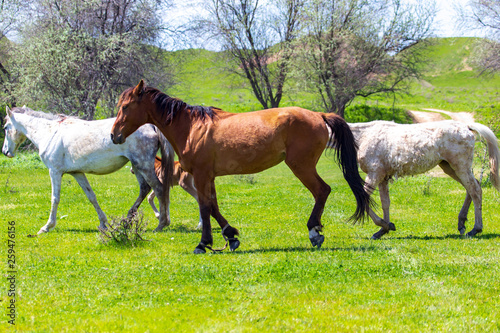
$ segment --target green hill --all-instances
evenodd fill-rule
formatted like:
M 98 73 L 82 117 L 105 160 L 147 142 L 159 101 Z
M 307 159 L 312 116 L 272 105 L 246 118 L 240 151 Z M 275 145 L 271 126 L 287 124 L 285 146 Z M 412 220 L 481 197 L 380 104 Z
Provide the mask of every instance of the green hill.
M 477 56 L 479 38 L 437 38 L 432 40 L 426 52 L 427 56 L 422 78 L 413 82 L 411 86 L 410 94 L 397 96 L 394 105 L 401 108 L 414 109 L 436 108 L 451 111 L 465 111 L 474 112 L 479 119 L 486 123 L 490 123 L 500 109 L 500 76 L 481 76 L 473 61 Z M 227 65 L 223 60 L 220 53 L 204 50 L 181 50 L 170 54 L 178 69 L 177 84 L 169 90 L 170 94 L 178 97 L 192 104 L 200 104 L 217 106 L 232 112 L 244 112 L 263 108 L 253 96 L 246 81 L 238 75 L 223 70 Z M 297 105 L 316 110 L 321 110 L 320 101 L 313 94 L 292 92 L 284 96 L 281 106 Z M 385 106 L 392 107 L 394 101 L 392 96 L 378 96 L 367 99 L 359 98 L 354 101 L 353 105 Z

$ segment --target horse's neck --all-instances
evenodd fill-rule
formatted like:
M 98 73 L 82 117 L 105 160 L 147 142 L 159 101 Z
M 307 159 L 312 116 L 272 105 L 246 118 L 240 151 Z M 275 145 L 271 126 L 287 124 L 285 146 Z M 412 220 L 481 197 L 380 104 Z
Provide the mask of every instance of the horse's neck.
M 40 118 L 27 115 L 23 114 L 16 114 L 16 122 L 20 125 L 18 129 L 38 148 L 46 142 L 52 137 L 55 130 L 58 124 L 57 121 Z

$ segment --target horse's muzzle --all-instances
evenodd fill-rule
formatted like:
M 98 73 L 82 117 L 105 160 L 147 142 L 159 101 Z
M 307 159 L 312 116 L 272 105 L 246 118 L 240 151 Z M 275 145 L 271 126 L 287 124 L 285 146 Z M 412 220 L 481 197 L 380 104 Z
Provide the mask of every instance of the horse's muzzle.
M 13 158 L 15 156 L 8 151 L 2 150 L 2 152 L 5 156 L 9 158 Z
M 114 144 L 123 144 L 125 141 L 125 139 L 122 134 L 120 134 L 116 136 L 112 133 L 111 134 L 111 139 Z

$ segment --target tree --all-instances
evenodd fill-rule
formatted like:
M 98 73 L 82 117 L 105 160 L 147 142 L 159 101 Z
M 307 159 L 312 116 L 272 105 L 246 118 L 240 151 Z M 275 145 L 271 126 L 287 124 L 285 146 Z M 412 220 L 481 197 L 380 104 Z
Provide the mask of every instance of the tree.
M 232 71 L 242 76 L 248 81 L 255 96 L 264 108 L 278 107 L 282 98 L 284 85 L 287 77 L 292 51 L 290 47 L 292 41 L 297 37 L 303 0 L 277 0 L 261 6 L 258 0 L 212 0 L 208 7 L 209 17 L 198 21 L 197 30 L 201 30 L 219 42 L 229 58 L 228 63 L 232 65 Z M 234 71 L 235 66 L 238 70 Z
M 33 23 L 22 31 L 22 39 L 18 50 L 17 73 L 19 80 L 15 93 L 18 99 L 35 107 L 46 107 L 55 112 L 76 114 L 87 119 L 93 119 L 98 105 L 108 110 L 106 116 L 113 116 L 117 95 L 126 87 L 133 85 L 140 78 L 145 78 L 152 84 L 166 86 L 170 74 L 163 65 L 162 50 L 154 45 L 159 41 L 164 27 L 160 18 L 162 10 L 169 6 L 169 2 L 157 0 L 92 0 L 88 1 L 68 0 L 35 0 L 31 8 L 36 15 Z
M 483 72 L 491 73 L 500 71 L 500 1 L 496 0 L 469 0 L 466 6 L 456 8 L 459 14 L 459 24 L 466 29 L 486 31 L 487 38 L 481 41 L 480 52 L 476 62 L 482 68 Z
M 296 40 L 297 60 L 298 66 L 293 73 L 308 82 L 319 95 L 324 109 L 328 112 L 335 112 L 343 117 L 345 108 L 356 96 L 367 97 L 374 94 L 385 93 L 395 93 L 404 89 L 405 79 L 419 75 L 419 63 L 422 58 L 422 48 L 417 50 L 414 46 L 423 43 L 430 34 L 435 11 L 434 3 L 403 4 L 400 0 L 312 0 L 307 3 L 305 26 L 302 37 Z

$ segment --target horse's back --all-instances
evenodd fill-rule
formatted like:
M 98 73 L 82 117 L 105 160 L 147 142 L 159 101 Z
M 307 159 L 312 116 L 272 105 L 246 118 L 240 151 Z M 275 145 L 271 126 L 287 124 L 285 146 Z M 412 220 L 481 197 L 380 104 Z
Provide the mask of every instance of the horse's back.
M 434 167 L 443 160 L 450 161 L 461 157 L 467 159 L 473 150 L 475 138 L 473 134 L 464 123 L 451 121 L 443 121 L 406 125 L 381 122 L 365 128 L 361 137 L 358 158 L 364 172 L 377 168 L 384 169 L 388 175 L 413 175 L 425 172 Z
M 259 172 L 278 164 L 284 160 L 291 146 L 296 147 L 302 145 L 311 151 L 311 142 L 320 142 L 322 152 L 325 148 L 328 138 L 328 131 L 320 113 L 314 112 L 296 107 L 288 107 L 286 108 L 277 108 L 238 114 L 223 113 L 220 117 L 197 134 L 194 134 L 195 139 L 193 143 L 194 149 L 205 149 L 207 153 L 215 156 L 217 176 L 226 174 Z M 197 142 L 204 142 L 199 146 Z
M 115 171 L 124 166 L 130 160 L 141 164 L 146 159 L 153 163 L 155 155 L 158 149 L 158 145 L 155 132 L 152 126 L 143 126 L 136 131 L 124 145 L 115 145 L 111 140 L 110 135 L 110 131 L 115 119 L 108 119 L 92 121 L 87 121 L 75 119 L 71 119 L 71 121 L 61 124 L 58 135 L 60 137 L 61 149 L 65 149 L 64 159 L 62 163 L 65 172 L 79 172 L 95 174 L 107 174 Z M 151 152 L 147 158 L 142 157 L 148 152 Z

